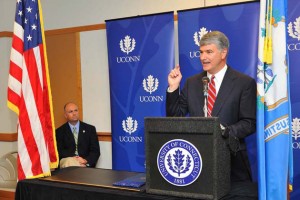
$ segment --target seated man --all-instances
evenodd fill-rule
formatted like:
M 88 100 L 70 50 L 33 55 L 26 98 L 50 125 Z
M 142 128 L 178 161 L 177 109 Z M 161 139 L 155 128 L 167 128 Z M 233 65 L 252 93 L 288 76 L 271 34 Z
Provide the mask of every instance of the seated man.
M 78 106 L 71 102 L 64 105 L 64 115 L 68 122 L 67 122 L 60 127 L 56 129 L 56 138 L 58 151 L 60 162 L 60 168 L 63 168 L 71 166 L 91 167 L 95 167 L 95 166 L 100 155 L 100 151 L 99 144 L 96 132 L 96 128 L 93 126 L 80 121 L 79 118 Z

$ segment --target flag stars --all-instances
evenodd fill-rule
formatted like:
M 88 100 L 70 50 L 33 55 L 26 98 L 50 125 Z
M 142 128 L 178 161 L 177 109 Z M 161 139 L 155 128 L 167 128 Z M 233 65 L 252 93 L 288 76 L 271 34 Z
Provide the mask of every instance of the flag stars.
M 24 23 L 27 24 L 28 20 L 28 19 L 25 18 Z
M 19 12 L 18 10 L 18 14 L 21 18 L 23 14 L 21 10 Z
M 31 26 L 32 30 L 37 30 L 37 26 L 34 24 Z
M 17 0 L 18 5 L 20 2 L 21 4 L 21 0 Z
M 27 41 L 32 41 L 32 37 L 30 35 L 28 36 L 27 37 Z
M 28 13 L 31 13 L 32 9 L 30 6 L 27 8 L 26 8 Z

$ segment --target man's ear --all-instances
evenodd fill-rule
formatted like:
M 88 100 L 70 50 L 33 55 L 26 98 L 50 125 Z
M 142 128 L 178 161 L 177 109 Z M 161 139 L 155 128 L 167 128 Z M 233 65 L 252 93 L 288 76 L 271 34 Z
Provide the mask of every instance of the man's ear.
M 222 52 L 222 59 L 225 59 L 226 58 L 228 53 L 228 49 L 223 49 Z

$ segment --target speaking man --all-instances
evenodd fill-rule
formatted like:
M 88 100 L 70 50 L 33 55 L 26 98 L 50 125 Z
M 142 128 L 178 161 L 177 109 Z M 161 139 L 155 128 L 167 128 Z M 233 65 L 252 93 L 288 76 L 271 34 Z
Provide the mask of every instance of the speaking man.
M 223 137 L 232 141 L 236 141 L 234 148 L 231 148 L 231 183 L 237 183 L 252 182 L 251 171 L 246 149 L 245 138 L 256 131 L 256 83 L 254 79 L 235 70 L 227 64 L 227 58 L 229 50 L 229 40 L 222 32 L 216 31 L 212 31 L 203 36 L 200 41 L 200 59 L 204 71 L 200 73 L 188 78 L 181 92 L 179 87 L 182 77 L 179 66 L 177 66 L 168 74 L 168 82 L 169 86 L 167 91 L 166 108 L 167 116 L 185 116 L 189 113 L 189 116 L 197 116 L 218 117 L 223 129 Z M 207 101 L 203 92 L 205 86 L 207 86 Z

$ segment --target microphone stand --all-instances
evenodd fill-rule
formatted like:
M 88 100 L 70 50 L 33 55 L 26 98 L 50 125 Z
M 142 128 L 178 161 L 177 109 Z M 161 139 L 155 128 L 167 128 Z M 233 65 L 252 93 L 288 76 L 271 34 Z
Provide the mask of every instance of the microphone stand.
M 202 79 L 203 85 L 204 101 L 204 105 L 203 109 L 204 113 L 204 117 L 208 117 L 208 108 L 207 104 L 208 100 L 208 88 L 209 78 L 207 77 L 203 77 Z
M 208 112 L 207 103 L 208 94 L 207 90 L 204 90 L 204 105 L 203 109 L 204 113 L 204 117 L 208 117 L 208 113 L 207 115 Z

